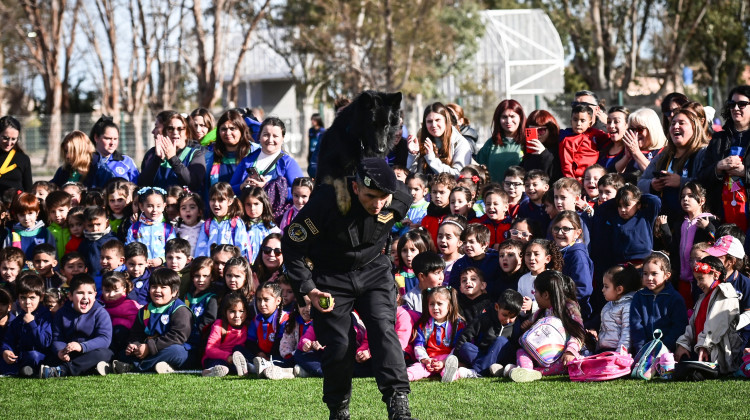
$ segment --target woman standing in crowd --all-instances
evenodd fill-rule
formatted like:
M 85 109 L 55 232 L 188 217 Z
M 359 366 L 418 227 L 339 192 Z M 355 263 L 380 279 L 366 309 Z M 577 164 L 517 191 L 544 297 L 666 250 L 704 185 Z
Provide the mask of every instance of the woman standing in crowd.
M 161 187 L 165 190 L 172 186 L 186 186 L 192 191 L 202 191 L 206 175 L 205 150 L 197 144 L 188 145 L 188 123 L 182 115 L 173 111 L 164 111 L 158 115 L 154 130 L 155 144 L 146 154 L 142 166 L 142 172 L 138 180 L 138 185 L 142 187 L 149 186 Z M 161 125 L 162 131 L 157 130 Z
M 525 154 L 521 162 L 521 166 L 525 169 L 527 173 L 531 170 L 536 169 L 544 171 L 550 178 L 551 183 L 562 177 L 558 155 L 559 153 L 558 143 L 559 133 L 559 126 L 554 116 L 546 110 L 535 110 L 528 117 L 526 124 L 527 128 L 537 128 L 538 140 L 532 140 L 526 139 L 527 149 L 530 152 Z
M 454 103 L 450 103 L 446 105 L 446 107 L 455 119 L 455 126 L 459 128 L 459 133 L 468 141 L 472 149 L 472 154 L 475 154 L 477 149 L 478 135 L 477 131 L 471 127 L 469 119 L 465 116 L 463 108 L 459 105 Z
M 748 148 L 750 144 L 750 107 L 750 86 L 743 85 L 735 87 L 731 90 L 722 111 L 722 116 L 726 122 L 722 131 L 715 133 L 706 150 L 703 166 L 698 179 L 706 188 L 708 192 L 707 202 L 721 204 L 720 208 L 710 208 L 714 213 L 728 223 L 736 223 L 743 231 L 747 229 L 746 205 L 747 201 L 747 189 L 750 178 L 747 173 L 747 169 L 750 165 L 748 158 Z
M 693 111 L 686 109 L 680 109 L 673 114 L 670 130 L 670 140 L 665 148 L 650 163 L 639 181 L 638 186 L 642 192 L 660 196 L 662 203 L 662 214 L 667 215 L 670 222 L 684 216 L 680 203 L 679 193 L 682 186 L 689 181 L 696 179 L 703 160 L 704 142 L 703 132 L 699 118 Z
M 475 156 L 477 162 L 488 167 L 492 181 L 499 181 L 503 179 L 505 171 L 511 166 L 518 165 L 525 152 L 526 144 L 523 130 L 526 125 L 526 118 L 521 104 L 512 99 L 501 101 L 494 113 L 492 124 L 492 135 Z
M 0 117 L 0 197 L 7 189 L 30 191 L 32 184 L 32 177 L 30 160 L 28 156 L 24 153 L 19 144 L 21 125 L 19 121 L 13 117 L 9 116 Z
M 463 167 L 471 163 L 471 147 L 469 143 L 457 130 L 452 127 L 450 114 L 446 107 L 440 102 L 435 102 L 427 107 L 423 114 L 422 125 L 417 137 L 409 137 L 408 146 L 407 168 L 414 173 L 432 174 L 447 173 L 457 177 Z
M 223 113 L 217 122 L 218 132 L 218 139 L 208 150 L 205 157 L 208 174 L 208 181 L 206 185 L 206 191 L 212 186 L 219 182 L 225 182 L 230 183 L 238 165 L 248 154 L 258 149 L 258 145 L 252 142 L 250 132 L 241 113 L 233 108 Z
M 66 135 L 60 146 L 63 163 L 57 170 L 50 182 L 61 188 L 68 182 L 78 182 L 86 186 L 90 186 L 93 182 L 95 174 L 91 172 L 93 167 L 92 165 L 95 148 L 88 136 L 80 130 L 74 130 Z
M 284 178 L 287 191 L 287 199 L 291 199 L 291 187 L 294 179 L 305 176 L 295 159 L 282 150 L 286 133 L 285 123 L 277 117 L 269 117 L 264 120 L 260 128 L 260 148 L 255 150 L 242 160 L 234 172 L 231 183 L 236 195 L 241 195 L 241 189 L 249 185 L 264 188 L 269 196 L 274 195 L 268 191 L 267 184 L 280 178 Z
M 623 158 L 619 160 L 615 166 L 618 172 L 626 174 L 630 174 L 633 179 L 642 173 L 654 158 L 660 152 L 667 142 L 667 138 L 664 134 L 657 113 L 649 108 L 641 108 L 628 115 L 628 129 L 624 134 L 622 141 L 625 148 L 625 154 Z
M 90 187 L 99 188 L 105 188 L 110 179 L 118 177 L 123 178 L 131 182 L 136 183 L 139 176 L 139 171 L 134 161 L 128 156 L 122 154 L 117 150 L 119 145 L 119 129 L 111 117 L 106 116 L 102 116 L 94 125 L 91 130 L 90 139 L 94 141 L 96 150 L 92 158 L 92 167 L 90 171 L 95 176 L 89 177 Z

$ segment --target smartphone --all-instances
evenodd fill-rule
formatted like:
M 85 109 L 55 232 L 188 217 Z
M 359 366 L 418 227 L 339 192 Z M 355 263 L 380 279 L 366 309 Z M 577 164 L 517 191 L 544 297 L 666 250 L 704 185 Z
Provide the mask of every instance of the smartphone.
M 663 177 L 667 175 L 666 173 L 659 171 L 661 172 L 658 172 L 654 174 L 654 178 L 659 178 Z
M 257 181 L 261 181 L 261 177 L 256 168 L 254 167 L 248 167 L 246 170 L 248 177 Z
M 526 144 L 526 153 L 529 154 L 533 153 L 534 151 L 529 148 L 529 143 L 528 145 L 529 140 L 539 140 L 538 133 L 538 129 L 536 128 L 526 128 L 525 130 Z

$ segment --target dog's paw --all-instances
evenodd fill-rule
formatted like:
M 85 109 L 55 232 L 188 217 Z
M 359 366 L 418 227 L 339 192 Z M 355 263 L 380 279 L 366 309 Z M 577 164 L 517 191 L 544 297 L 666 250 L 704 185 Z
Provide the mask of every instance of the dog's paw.
M 348 191 L 345 180 L 341 179 L 337 179 L 333 181 L 333 185 L 336 192 L 337 205 L 342 214 L 347 214 L 351 206 L 351 197 Z

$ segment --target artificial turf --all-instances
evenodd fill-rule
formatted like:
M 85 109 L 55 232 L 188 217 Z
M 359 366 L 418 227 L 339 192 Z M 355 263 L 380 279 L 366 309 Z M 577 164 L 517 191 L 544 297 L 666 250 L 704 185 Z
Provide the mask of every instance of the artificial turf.
M 327 419 L 327 410 L 321 401 L 322 380 L 313 378 L 275 381 L 231 377 L 219 378 L 204 378 L 197 375 L 172 374 L 168 375 L 111 375 L 104 377 L 61 378 L 47 380 L 0 378 L 0 415 L 4 419 L 26 418 L 41 419 L 71 418 L 82 419 L 172 419 L 201 418 L 224 419 Z M 750 418 L 750 381 L 732 379 L 707 381 L 698 383 L 628 380 L 618 380 L 600 383 L 573 383 L 561 376 L 519 385 L 510 381 L 486 378 L 463 380 L 448 384 L 428 380 L 412 383 L 411 403 L 413 415 L 421 419 L 570 418 L 678 418 L 713 419 Z M 355 379 L 351 407 L 352 419 L 385 419 L 386 412 L 374 379 Z

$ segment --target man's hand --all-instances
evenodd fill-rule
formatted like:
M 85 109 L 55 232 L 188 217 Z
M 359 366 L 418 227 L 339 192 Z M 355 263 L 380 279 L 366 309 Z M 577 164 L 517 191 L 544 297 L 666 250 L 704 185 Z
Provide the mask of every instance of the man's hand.
M 335 305 L 335 301 L 330 293 L 320 291 L 319 289 L 315 288 L 309 292 L 307 296 L 310 299 L 311 303 L 315 309 L 322 313 L 326 313 L 332 311 Z M 329 298 L 329 304 L 327 308 L 322 308 L 320 300 L 322 298 Z

